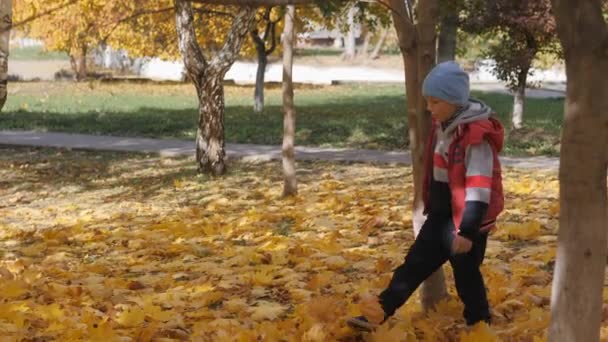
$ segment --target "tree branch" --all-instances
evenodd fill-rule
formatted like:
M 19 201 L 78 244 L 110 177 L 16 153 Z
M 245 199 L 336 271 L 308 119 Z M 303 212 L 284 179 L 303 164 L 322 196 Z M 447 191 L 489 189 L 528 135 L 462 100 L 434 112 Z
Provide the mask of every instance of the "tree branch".
M 215 72 L 226 72 L 236 59 L 240 51 L 244 38 L 250 30 L 255 20 L 255 8 L 251 7 L 242 7 L 238 12 L 234 19 L 230 29 L 226 32 L 229 32 L 222 47 L 212 59 L 209 66 L 214 69 Z
M 190 75 L 201 76 L 207 67 L 207 63 L 200 47 L 198 43 L 194 26 L 194 17 L 191 4 L 185 0 L 175 0 L 176 23 L 176 27 L 178 39 L 178 44 L 179 50 L 183 58 L 185 67 Z M 194 79 L 195 85 L 198 79 Z
M 230 17 L 230 18 L 234 19 L 234 14 L 227 12 L 213 10 L 202 8 L 194 8 L 193 11 L 200 14 L 210 14 L 214 15 Z
M 144 15 L 150 15 L 162 13 L 171 11 L 175 10 L 175 7 L 166 7 L 168 8 L 164 8 L 155 10 L 142 11 L 131 15 L 120 19 L 114 22 L 114 26 L 109 30 L 111 31 L 100 40 L 102 41 L 106 41 L 122 23 L 132 20 Z
M 294 5 L 313 4 L 317 0 L 189 0 L 190 2 L 199 3 L 213 4 L 226 5 L 251 6 L 265 6 L 288 5 Z
M 270 25 L 272 26 L 271 31 L 271 46 L 267 51 L 266 49 L 266 54 L 269 55 L 273 53 L 276 47 L 276 22 L 271 22 Z
M 21 21 L 12 24 L 12 28 L 22 26 L 28 23 L 55 12 L 68 7 L 75 4 L 81 0 L 72 0 L 66 3 L 50 9 L 29 17 Z

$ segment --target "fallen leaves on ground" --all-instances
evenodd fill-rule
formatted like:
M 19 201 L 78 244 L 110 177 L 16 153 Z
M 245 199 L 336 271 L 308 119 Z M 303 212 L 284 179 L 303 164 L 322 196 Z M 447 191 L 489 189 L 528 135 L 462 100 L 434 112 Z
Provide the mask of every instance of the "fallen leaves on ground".
M 345 319 L 359 314 L 358 303 L 362 294 L 382 291 L 413 240 L 410 218 L 411 175 L 406 167 L 356 164 L 299 163 L 299 196 L 281 200 L 282 182 L 279 163 L 232 163 L 230 174 L 219 180 L 196 175 L 191 159 L 167 159 L 119 154 L 4 148 L 0 162 L 0 335 L 16 340 L 99 341 L 158 341 L 181 340 L 220 341 L 419 341 L 485 341 L 497 338 L 507 341 L 543 341 L 549 320 L 550 282 L 555 249 L 557 182 L 554 174 L 529 171 L 505 171 L 507 209 L 501 218 L 499 230 L 490 238 L 483 268 L 495 319 L 492 328 L 481 326 L 467 331 L 461 316 L 462 306 L 455 295 L 450 266 L 445 266 L 451 297 L 433 311 L 421 314 L 416 295 L 374 334 L 358 335 L 343 324 Z M 603 338 L 608 338 L 608 322 L 604 321 Z

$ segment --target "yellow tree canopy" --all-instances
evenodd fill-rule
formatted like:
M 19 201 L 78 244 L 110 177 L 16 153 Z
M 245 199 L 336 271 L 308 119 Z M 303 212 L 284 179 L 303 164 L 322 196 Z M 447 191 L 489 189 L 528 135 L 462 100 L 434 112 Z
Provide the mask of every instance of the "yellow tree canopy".
M 46 12 L 54 8 L 60 9 L 27 24 L 23 28 L 29 37 L 43 40 L 48 50 L 67 51 L 71 56 L 81 51 L 83 47 L 90 48 L 97 46 L 102 39 L 106 36 L 114 23 L 118 22 L 121 18 L 132 10 L 131 1 L 119 2 L 109 2 L 101 0 L 81 0 L 77 1 L 61 0 L 15 0 L 14 13 L 14 21 L 17 22 L 34 16 L 38 13 Z M 71 3 L 65 7 L 65 3 Z
M 16 23 L 54 8 L 64 7 L 59 10 L 26 24 L 23 28 L 29 37 L 41 39 L 48 50 L 64 51 L 71 55 L 79 54 L 84 46 L 87 50 L 97 47 L 102 41 L 115 48 L 127 50 L 132 57 L 152 56 L 167 59 L 180 59 L 177 47 L 177 36 L 175 25 L 174 3 L 170 0 L 147 1 L 137 0 L 128 0 L 117 2 L 109 2 L 102 0 L 15 0 L 14 19 Z M 227 34 L 235 12 L 235 6 L 194 4 L 196 29 L 199 42 L 206 52 L 210 55 L 220 48 Z M 259 32 L 264 32 L 266 24 L 263 19 L 266 8 L 260 8 L 258 18 Z M 243 49 L 243 55 L 251 56 L 256 52 L 252 42 L 249 39 Z M 281 7 L 274 7 L 271 13 L 271 20 L 277 21 L 282 15 Z M 282 29 L 282 21 L 276 27 L 278 37 Z

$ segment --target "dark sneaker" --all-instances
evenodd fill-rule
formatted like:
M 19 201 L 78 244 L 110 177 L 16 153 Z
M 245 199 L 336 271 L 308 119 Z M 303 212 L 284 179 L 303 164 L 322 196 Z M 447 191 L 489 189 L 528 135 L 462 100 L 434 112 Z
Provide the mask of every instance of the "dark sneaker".
M 347 324 L 352 328 L 361 331 L 366 332 L 370 332 L 376 329 L 377 325 L 372 323 L 367 320 L 365 316 L 357 316 L 359 317 L 354 317 L 347 320 Z

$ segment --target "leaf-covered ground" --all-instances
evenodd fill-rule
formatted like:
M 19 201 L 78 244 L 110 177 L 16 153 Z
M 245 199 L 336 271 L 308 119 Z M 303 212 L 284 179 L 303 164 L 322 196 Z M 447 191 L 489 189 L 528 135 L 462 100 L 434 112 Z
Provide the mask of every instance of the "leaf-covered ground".
M 543 341 L 548 321 L 552 265 L 555 251 L 558 208 L 556 175 L 552 173 L 506 170 L 507 211 L 501 218 L 499 231 L 490 239 L 484 269 L 494 316 L 493 334 L 482 327 L 468 333 L 461 317 L 462 306 L 455 295 L 450 266 L 445 266 L 452 298 L 440 304 L 435 312 L 421 314 L 416 294 L 383 328 L 371 335 L 358 335 L 344 326 L 345 319 L 358 313 L 357 301 L 362 294 L 382 290 L 413 239 L 408 208 L 411 191 L 409 170 L 404 167 L 353 164 L 299 163 L 299 195 L 296 199 L 280 200 L 282 183 L 280 163 L 232 163 L 230 174 L 219 180 L 196 175 L 191 159 L 164 159 L 134 155 L 4 147 L 0 154 L 0 336 L 10 341 L 157 341 L 180 340 L 207 341 L 417 341 L 487 341 L 494 335 L 505 341 Z M 608 340 L 608 320 L 604 319 L 602 337 Z

